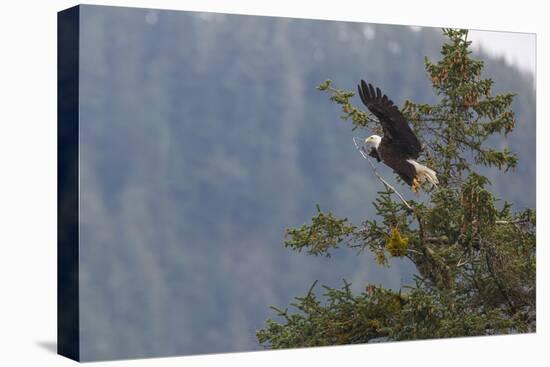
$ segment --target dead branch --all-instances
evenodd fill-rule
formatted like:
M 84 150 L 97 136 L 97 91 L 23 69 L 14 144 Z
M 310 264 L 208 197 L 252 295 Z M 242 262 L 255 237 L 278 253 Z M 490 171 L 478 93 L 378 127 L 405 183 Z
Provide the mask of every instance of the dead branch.
M 511 221 L 503 220 L 499 220 L 495 221 L 495 224 L 505 225 L 508 224 L 516 224 L 527 223 L 531 221 L 530 218 L 517 218 L 519 219 L 509 220 Z

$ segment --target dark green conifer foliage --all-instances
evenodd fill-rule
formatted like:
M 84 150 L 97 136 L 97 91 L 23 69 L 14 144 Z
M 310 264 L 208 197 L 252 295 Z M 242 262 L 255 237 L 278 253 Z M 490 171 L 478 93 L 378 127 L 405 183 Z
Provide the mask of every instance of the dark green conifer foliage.
M 490 181 L 479 172 L 479 166 L 495 167 L 502 171 L 502 179 L 506 179 L 505 172 L 519 163 L 514 153 L 506 149 L 500 150 L 490 146 L 488 140 L 493 135 L 506 135 L 514 129 L 515 120 L 511 105 L 514 95 L 510 93 L 492 96 L 491 91 L 492 79 L 482 79 L 483 61 L 472 59 L 466 30 L 443 29 L 447 41 L 442 47 L 441 60 L 435 62 L 425 59 L 426 72 L 440 101 L 434 105 L 406 101 L 402 110 L 423 145 L 423 153 L 418 160 L 437 171 L 441 186 L 429 193 L 424 201 L 410 199 L 407 206 L 395 194 L 392 189 L 381 184 L 382 189 L 373 205 L 372 216 L 358 226 L 319 209 L 311 223 L 287 230 L 285 246 L 308 254 L 329 256 L 333 249 L 342 246 L 361 252 L 368 249 L 373 253 L 381 266 L 388 266 L 390 257 L 406 257 L 415 264 L 417 271 L 414 284 L 397 291 L 366 284 L 362 293 L 354 294 L 345 279 L 342 288 L 317 287 L 315 282 L 305 296 L 296 298 L 289 309 L 274 308 L 276 319 L 267 320 L 265 327 L 257 332 L 258 341 L 267 348 L 282 348 L 482 335 L 534 332 L 536 325 L 535 251 L 535 211 L 530 209 L 514 211 L 511 203 L 497 199 L 490 190 Z M 335 88 L 328 79 L 317 88 L 329 93 L 331 100 L 341 106 L 343 120 L 351 121 L 353 128 L 381 132 L 375 116 L 351 104 L 353 92 Z M 408 190 L 403 185 L 396 190 Z

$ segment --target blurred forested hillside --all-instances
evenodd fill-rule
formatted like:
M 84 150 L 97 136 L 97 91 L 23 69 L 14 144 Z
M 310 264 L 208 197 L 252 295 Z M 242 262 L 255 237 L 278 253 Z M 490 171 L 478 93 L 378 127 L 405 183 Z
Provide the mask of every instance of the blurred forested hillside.
M 396 261 L 390 270 L 376 267 L 370 254 L 337 253 L 330 259 L 301 256 L 283 249 L 284 229 L 305 223 L 315 211 L 315 205 L 356 222 L 373 216 L 371 203 L 381 187 L 352 144 L 352 136 L 367 136 L 367 131 L 351 132 L 349 124 L 339 120 L 339 110 L 315 87 L 329 77 L 339 87 L 352 90 L 361 78 L 381 87 L 399 106 L 407 99 L 417 102 L 432 102 L 436 100 L 424 70 L 424 56 L 437 60 L 442 41 L 440 29 L 338 22 L 105 7 L 83 6 L 81 12 L 81 104 L 80 108 L 81 176 L 81 352 L 84 360 L 238 351 L 258 349 L 255 332 L 271 314 L 269 304 L 284 304 L 295 295 L 303 293 L 314 280 L 337 287 L 343 277 L 359 290 L 367 282 L 398 288 L 410 281 L 413 267 L 405 261 Z M 485 75 L 495 79 L 495 90 L 518 93 L 514 105 L 518 126 L 508 139 L 493 142 L 518 152 L 520 166 L 513 172 L 492 174 L 495 191 L 519 207 L 535 207 L 535 94 L 532 75 L 523 74 L 502 60 L 476 55 L 487 61 Z M 381 173 L 394 183 L 392 172 L 381 167 Z

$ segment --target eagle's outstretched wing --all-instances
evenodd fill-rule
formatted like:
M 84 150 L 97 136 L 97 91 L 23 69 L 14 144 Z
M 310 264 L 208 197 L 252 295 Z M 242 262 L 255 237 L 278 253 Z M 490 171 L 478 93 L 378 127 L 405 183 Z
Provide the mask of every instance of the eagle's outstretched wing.
M 398 148 L 401 153 L 408 158 L 416 159 L 421 151 L 421 147 L 420 143 L 408 124 L 401 112 L 385 94 L 383 96 L 380 88 L 376 88 L 362 80 L 358 88 L 359 95 L 362 101 L 368 108 L 379 120 L 384 130 L 384 140 L 386 140 L 386 144 L 390 144 Z

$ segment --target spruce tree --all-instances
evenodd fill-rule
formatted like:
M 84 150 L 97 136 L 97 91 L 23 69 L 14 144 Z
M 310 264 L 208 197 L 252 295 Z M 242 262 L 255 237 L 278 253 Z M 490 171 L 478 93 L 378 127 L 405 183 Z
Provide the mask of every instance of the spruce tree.
M 425 59 L 425 68 L 439 102 L 434 105 L 406 101 L 401 109 L 424 147 L 419 161 L 438 172 L 440 186 L 423 197 L 405 201 L 395 194 L 406 186 L 393 187 L 381 182 L 381 189 L 373 205 L 372 217 L 357 225 L 321 210 L 319 204 L 310 223 L 288 230 L 284 241 L 285 247 L 317 256 L 330 256 L 332 250 L 343 245 L 355 251 L 373 253 L 380 266 L 388 266 L 391 257 L 408 258 L 416 267 L 415 283 L 398 290 L 393 290 L 366 283 L 362 292 L 355 294 L 345 280 L 341 288 L 319 287 L 315 281 L 305 296 L 296 297 L 288 309 L 272 306 L 275 314 L 257 334 L 258 341 L 269 349 L 467 336 L 534 332 L 536 327 L 535 296 L 535 211 L 531 209 L 514 210 L 512 203 L 497 198 L 491 191 L 490 181 L 483 174 L 483 167 L 496 167 L 504 173 L 519 164 L 516 154 L 508 150 L 491 147 L 490 138 L 494 136 L 506 136 L 514 129 L 515 120 L 511 105 L 514 97 L 511 93 L 491 95 L 492 79 L 482 78 L 483 61 L 472 59 L 467 30 L 442 29 L 447 41 L 442 45 L 441 60 L 435 62 Z M 334 88 L 332 81 L 326 80 L 317 89 L 330 95 L 330 100 L 341 107 L 343 119 L 351 122 L 352 129 L 365 129 L 381 133 L 380 125 L 372 114 L 351 104 L 354 92 Z

